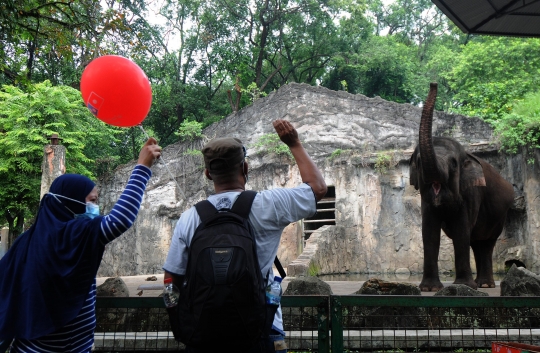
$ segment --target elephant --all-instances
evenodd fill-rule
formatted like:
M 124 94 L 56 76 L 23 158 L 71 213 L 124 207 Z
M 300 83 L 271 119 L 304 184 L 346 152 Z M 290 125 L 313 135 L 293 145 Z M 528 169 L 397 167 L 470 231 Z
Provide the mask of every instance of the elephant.
M 445 137 L 432 137 L 433 112 L 437 93 L 437 83 L 431 83 L 429 93 L 422 111 L 419 133 L 419 141 L 409 161 L 410 183 L 416 190 L 420 190 L 422 223 L 422 236 L 424 257 L 423 276 L 419 286 L 421 291 L 427 292 L 440 290 L 444 287 L 439 278 L 438 259 L 441 235 L 441 229 L 453 242 L 455 265 L 455 284 L 464 284 L 474 289 L 481 288 L 495 288 L 493 276 L 492 257 L 496 241 L 503 229 L 508 211 L 514 200 L 514 190 L 512 185 L 507 181 L 487 162 L 466 151 L 462 145 L 454 139 Z M 472 248 L 478 276 L 473 280 L 470 262 L 470 248 Z

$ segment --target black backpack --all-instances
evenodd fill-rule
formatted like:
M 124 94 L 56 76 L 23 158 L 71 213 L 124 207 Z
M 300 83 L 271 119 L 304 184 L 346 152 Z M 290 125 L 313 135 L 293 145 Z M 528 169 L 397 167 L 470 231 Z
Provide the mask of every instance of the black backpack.
M 196 230 L 189 248 L 187 269 L 185 279 L 180 289 L 180 298 L 178 306 L 178 340 L 190 347 L 201 349 L 214 349 L 218 351 L 232 344 L 239 351 L 252 348 L 259 344 L 261 338 L 269 333 L 277 306 L 266 305 L 265 300 L 266 279 L 262 275 L 257 256 L 255 242 L 248 219 L 256 191 L 243 191 L 231 209 L 217 210 L 207 199 L 194 205 L 202 221 Z

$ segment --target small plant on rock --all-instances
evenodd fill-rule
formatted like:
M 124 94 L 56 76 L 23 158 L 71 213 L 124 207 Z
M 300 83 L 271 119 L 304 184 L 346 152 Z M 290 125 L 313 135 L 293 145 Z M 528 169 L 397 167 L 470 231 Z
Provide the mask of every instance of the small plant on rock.
M 377 158 L 374 167 L 377 172 L 381 174 L 386 174 L 390 168 L 393 168 L 396 164 L 395 158 L 394 157 L 394 153 L 390 152 L 381 152 L 377 154 Z
M 320 269 L 318 265 L 313 262 L 310 262 L 309 264 L 308 271 L 308 275 L 314 277 L 315 277 L 320 273 Z
M 252 146 L 258 151 L 264 151 L 270 153 L 274 153 L 278 155 L 285 155 L 291 157 L 293 157 L 287 145 L 284 144 L 280 139 L 277 133 L 268 133 L 270 134 L 265 134 L 260 137 Z

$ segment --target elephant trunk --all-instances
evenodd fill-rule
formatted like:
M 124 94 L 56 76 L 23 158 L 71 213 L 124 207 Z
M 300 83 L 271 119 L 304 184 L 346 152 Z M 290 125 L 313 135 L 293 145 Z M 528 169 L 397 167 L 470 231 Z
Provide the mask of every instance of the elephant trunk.
M 437 165 L 432 136 L 432 127 L 433 115 L 437 92 L 437 83 L 431 83 L 429 93 L 423 108 L 419 131 L 419 145 L 422 167 L 423 183 L 433 183 L 434 189 L 437 195 L 440 188 L 440 174 Z

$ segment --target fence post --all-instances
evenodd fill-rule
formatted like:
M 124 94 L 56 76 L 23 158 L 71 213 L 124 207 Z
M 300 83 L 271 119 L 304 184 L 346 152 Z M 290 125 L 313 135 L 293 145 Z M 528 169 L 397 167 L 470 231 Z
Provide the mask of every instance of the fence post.
M 332 352 L 337 353 L 343 352 L 343 324 L 342 305 L 336 296 L 330 296 L 330 301 L 331 323 L 330 322 L 331 330 L 331 344 Z
M 318 353 L 330 353 L 330 338 L 329 332 L 330 324 L 329 326 L 330 316 L 329 310 L 330 302 L 329 297 L 325 297 L 323 301 L 318 307 Z

